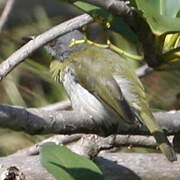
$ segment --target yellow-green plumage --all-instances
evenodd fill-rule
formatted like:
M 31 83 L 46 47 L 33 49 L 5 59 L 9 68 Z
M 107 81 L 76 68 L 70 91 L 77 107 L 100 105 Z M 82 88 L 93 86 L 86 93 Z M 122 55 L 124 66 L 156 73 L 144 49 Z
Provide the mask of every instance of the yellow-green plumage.
M 141 126 L 141 123 L 145 124 L 149 130 L 154 136 L 161 150 L 171 162 L 177 159 L 175 153 L 163 131 L 156 122 L 147 104 L 144 89 L 140 81 L 132 69 L 128 65 L 127 61 L 114 52 L 108 49 L 98 48 L 90 45 L 86 45 L 78 50 L 71 53 L 63 62 L 57 61 L 51 65 L 51 71 L 54 78 L 62 82 L 72 102 L 72 105 L 74 109 L 85 111 L 90 116 L 91 116 L 95 123 L 100 124 L 105 124 L 106 129 L 121 126 L 127 127 L 123 124 L 137 123 Z

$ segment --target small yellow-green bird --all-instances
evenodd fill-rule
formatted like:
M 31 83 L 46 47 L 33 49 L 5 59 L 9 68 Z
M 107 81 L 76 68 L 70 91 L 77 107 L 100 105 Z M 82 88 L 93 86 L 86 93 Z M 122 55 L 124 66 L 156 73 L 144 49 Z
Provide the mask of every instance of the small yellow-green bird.
M 134 124 L 138 123 L 140 126 L 144 124 L 155 138 L 158 145 L 169 161 L 173 161 L 177 160 L 176 155 L 166 136 L 154 118 L 150 110 L 146 101 L 146 97 L 143 86 L 133 70 L 128 65 L 127 61 L 122 57 L 112 50 L 94 46 L 86 43 L 81 44 L 70 47 L 71 39 L 80 40 L 84 38 L 83 34 L 77 29 L 58 38 L 45 46 L 46 50 L 58 60 L 51 63 L 50 70 L 55 79 L 62 83 L 72 103 L 72 109 L 87 113 L 99 127 L 106 131 L 114 133 L 117 132 L 118 128 L 127 128 L 129 124 Z

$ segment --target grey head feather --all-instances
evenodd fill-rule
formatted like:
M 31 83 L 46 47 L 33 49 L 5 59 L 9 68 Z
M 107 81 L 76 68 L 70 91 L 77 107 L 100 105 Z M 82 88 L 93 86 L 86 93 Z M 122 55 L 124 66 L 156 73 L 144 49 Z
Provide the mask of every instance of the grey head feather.
M 80 40 L 84 39 L 84 35 L 79 31 L 78 30 L 74 30 L 64 35 L 59 37 L 53 41 L 52 46 L 51 43 L 50 43 L 44 46 L 48 53 L 49 53 L 54 57 L 61 61 L 63 61 L 67 58 L 74 52 L 79 50 L 85 47 L 84 44 L 76 45 L 72 47 L 69 47 L 70 43 L 71 43 L 72 39 L 79 40 Z

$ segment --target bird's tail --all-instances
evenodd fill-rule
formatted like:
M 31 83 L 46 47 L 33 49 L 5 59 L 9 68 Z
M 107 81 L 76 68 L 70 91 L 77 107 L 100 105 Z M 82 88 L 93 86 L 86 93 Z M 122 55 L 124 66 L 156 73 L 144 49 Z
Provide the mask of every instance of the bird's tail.
M 143 119 L 143 123 L 145 124 L 152 134 L 156 140 L 157 143 L 159 147 L 162 152 L 166 157 L 168 160 L 172 162 L 177 160 L 177 157 L 175 152 L 173 148 L 170 143 L 165 134 L 156 121 L 151 113 L 146 111 L 145 112 L 141 112 L 141 118 Z

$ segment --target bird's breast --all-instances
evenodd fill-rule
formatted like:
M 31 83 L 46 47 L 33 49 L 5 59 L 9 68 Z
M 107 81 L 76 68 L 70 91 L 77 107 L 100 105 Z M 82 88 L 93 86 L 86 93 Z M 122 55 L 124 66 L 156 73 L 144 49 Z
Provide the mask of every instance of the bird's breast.
M 72 70 L 71 70 L 67 68 L 65 71 L 67 72 L 65 73 L 64 74 L 62 80 L 64 87 L 71 100 L 72 104 L 74 110 L 82 111 L 86 113 L 98 124 L 105 125 L 106 127 L 115 126 L 119 123 L 120 119 L 119 115 L 110 108 L 106 104 L 102 102 L 98 99 L 92 94 L 82 86 L 75 80 L 75 76 Z

